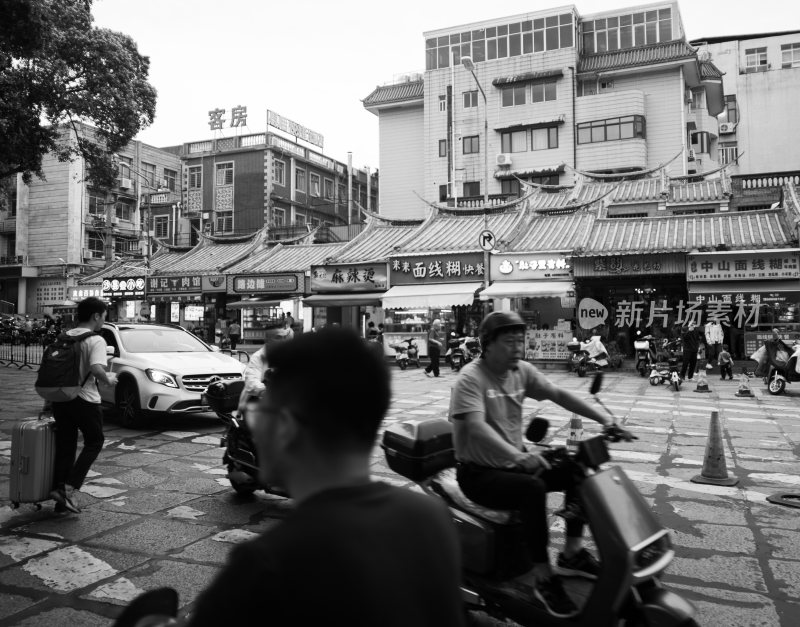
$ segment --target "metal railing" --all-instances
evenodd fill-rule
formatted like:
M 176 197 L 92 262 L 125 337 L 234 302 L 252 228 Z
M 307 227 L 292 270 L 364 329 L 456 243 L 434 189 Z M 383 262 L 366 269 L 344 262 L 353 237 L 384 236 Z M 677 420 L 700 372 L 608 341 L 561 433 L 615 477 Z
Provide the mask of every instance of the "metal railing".
M 0 365 L 8 367 L 15 366 L 19 369 L 27 368 L 33 370 L 37 370 L 40 364 L 44 347 L 39 344 L 33 344 L 2 342 L 0 345 Z

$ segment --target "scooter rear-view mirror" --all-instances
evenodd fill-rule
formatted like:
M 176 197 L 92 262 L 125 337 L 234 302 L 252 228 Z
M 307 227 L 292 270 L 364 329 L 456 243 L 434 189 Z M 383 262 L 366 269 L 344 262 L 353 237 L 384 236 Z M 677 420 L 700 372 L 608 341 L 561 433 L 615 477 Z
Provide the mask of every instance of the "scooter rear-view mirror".
M 549 422 L 547 419 L 540 417 L 536 417 L 532 419 L 527 428 L 525 434 L 526 439 L 532 442 L 540 442 L 546 435 L 549 428 Z

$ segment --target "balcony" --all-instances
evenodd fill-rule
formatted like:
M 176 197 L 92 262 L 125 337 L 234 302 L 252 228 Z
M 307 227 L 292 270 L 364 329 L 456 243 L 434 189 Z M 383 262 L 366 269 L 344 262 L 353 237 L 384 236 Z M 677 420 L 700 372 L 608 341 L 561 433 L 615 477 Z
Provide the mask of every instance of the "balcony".
M 465 196 L 457 198 L 457 204 L 454 203 L 454 199 L 451 197 L 444 201 L 448 207 L 456 206 L 460 208 L 472 208 L 479 209 L 485 206 L 483 195 L 480 196 Z M 500 206 L 519 197 L 515 194 L 490 194 L 488 197 L 488 206 L 493 207 Z

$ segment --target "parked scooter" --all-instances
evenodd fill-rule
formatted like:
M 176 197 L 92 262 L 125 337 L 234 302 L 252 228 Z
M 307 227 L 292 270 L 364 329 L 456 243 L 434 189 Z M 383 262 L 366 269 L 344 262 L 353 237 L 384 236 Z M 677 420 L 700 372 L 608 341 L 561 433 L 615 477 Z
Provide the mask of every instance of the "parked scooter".
M 228 478 L 234 490 L 241 495 L 248 495 L 260 489 L 270 494 L 289 497 L 287 493 L 280 487 L 261 484 L 259 479 L 257 451 L 245 415 L 236 415 L 240 397 L 245 384 L 244 380 L 238 379 L 229 381 L 218 381 L 210 384 L 204 393 L 205 401 L 223 422 L 226 427 L 219 446 L 225 449 L 222 461 L 228 472 Z M 253 397 L 247 404 L 245 412 L 254 410 L 257 399 Z
M 448 350 L 445 356 L 445 361 L 449 362 L 453 371 L 459 371 L 463 366 L 479 356 L 480 356 L 480 342 L 477 338 L 466 336 L 458 336 L 455 332 L 451 332 L 451 336 L 448 342 Z
M 654 365 L 657 361 L 657 353 L 658 351 L 656 338 L 651 335 L 645 335 L 634 341 L 634 348 L 636 352 L 636 369 L 642 377 L 647 376 L 652 370 Z
M 793 346 L 788 346 L 780 340 L 768 340 L 764 345 L 766 349 L 768 369 L 764 381 L 767 386 L 768 392 L 772 395 L 778 395 L 784 392 L 787 383 L 800 381 L 800 342 L 795 342 Z M 778 355 L 779 351 L 784 351 L 783 355 Z M 788 355 L 788 359 L 782 358 Z
M 395 356 L 396 362 L 403 371 L 411 364 L 418 368 L 420 367 L 419 352 L 416 339 L 412 338 L 407 338 L 389 346 L 395 351 Z
M 570 360 L 570 370 L 574 370 L 579 377 L 585 377 L 588 371 L 598 371 L 609 366 L 608 352 L 599 335 L 595 335 L 585 342 L 578 342 L 577 338 L 573 338 L 572 342 L 568 343 L 567 347 L 572 353 Z
M 679 373 L 681 366 L 677 351 L 680 345 L 680 340 L 664 341 L 662 350 L 657 355 L 658 361 L 652 365 L 650 372 L 649 379 L 650 384 L 654 386 L 659 385 L 666 382 L 673 387 L 676 392 L 679 391 L 682 381 Z
M 533 595 L 522 591 L 531 587 L 528 561 L 517 512 L 493 510 L 470 501 L 459 488 L 455 474 L 451 423 L 444 419 L 399 422 L 384 431 L 382 445 L 390 469 L 417 483 L 423 492 L 447 503 L 461 540 L 463 567 L 462 595 L 469 612 L 483 612 L 500 621 L 514 621 L 524 626 L 577 626 L 656 625 L 660 627 L 697 626 L 692 605 L 663 585 L 660 578 L 674 557 L 669 531 L 661 526 L 652 509 L 622 469 L 617 466 L 601 468 L 610 459 L 606 439 L 616 441 L 613 431 L 581 441 L 575 453 L 561 447 L 548 448 L 546 456 L 551 465 L 564 464 L 571 468 L 577 484 L 582 514 L 590 527 L 601 561 L 601 572 L 595 582 L 569 577 L 563 579 L 567 591 L 580 607 L 577 615 L 560 618 L 550 614 Z M 547 420 L 536 418 L 525 434 L 531 442 L 541 440 L 547 429 Z M 594 384 L 599 388 L 599 375 Z

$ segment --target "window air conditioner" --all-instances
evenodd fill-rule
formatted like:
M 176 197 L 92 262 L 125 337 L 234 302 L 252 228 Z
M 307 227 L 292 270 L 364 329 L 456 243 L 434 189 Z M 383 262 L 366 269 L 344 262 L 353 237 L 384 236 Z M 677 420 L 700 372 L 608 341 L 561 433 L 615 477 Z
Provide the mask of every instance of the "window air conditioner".
M 83 250 L 83 258 L 85 259 L 89 259 L 93 258 L 93 252 L 91 249 L 85 248 Z
M 735 132 L 736 124 L 727 122 L 729 123 L 719 123 L 719 130 L 720 134 L 729 134 Z
M 496 155 L 496 164 L 502 166 L 510 166 L 512 163 L 512 159 L 510 154 L 505 153 L 501 153 Z
M 120 188 L 124 189 L 128 189 L 132 188 L 132 180 L 129 178 L 120 177 L 118 180 L 119 186 Z

